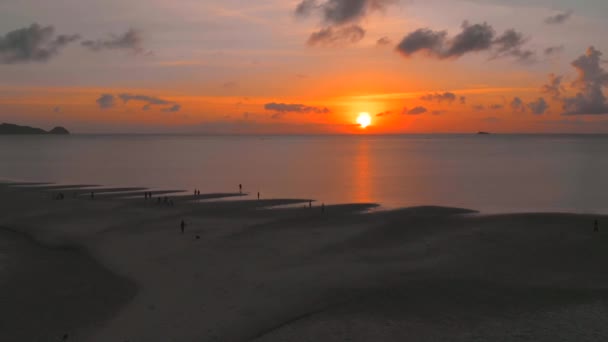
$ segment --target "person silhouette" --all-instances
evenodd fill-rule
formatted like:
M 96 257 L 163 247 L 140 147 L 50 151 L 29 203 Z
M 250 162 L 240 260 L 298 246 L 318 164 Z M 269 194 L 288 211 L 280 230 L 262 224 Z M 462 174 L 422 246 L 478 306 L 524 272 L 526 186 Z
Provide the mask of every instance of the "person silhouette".
M 312 208 L 312 200 L 309 200 L 309 208 Z
M 599 232 L 599 223 L 597 219 L 594 222 L 594 232 Z
M 242 184 L 239 184 L 239 193 L 242 194 Z
M 94 192 L 91 192 L 90 195 L 91 199 L 93 200 L 95 197 Z
M 260 192 L 258 192 L 257 195 L 257 199 L 260 200 Z
M 184 220 L 182 220 L 180 226 L 181 230 L 181 234 L 184 234 L 185 230 L 185 228 L 186 224 Z

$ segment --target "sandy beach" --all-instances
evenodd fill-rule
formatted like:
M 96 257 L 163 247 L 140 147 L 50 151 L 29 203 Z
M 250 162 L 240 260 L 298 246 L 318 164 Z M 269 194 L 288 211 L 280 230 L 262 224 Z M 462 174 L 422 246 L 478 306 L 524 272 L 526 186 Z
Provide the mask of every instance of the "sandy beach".
M 608 341 L 608 217 L 555 213 L 485 215 L 466 209 L 431 207 L 378 210 L 375 203 L 363 203 L 326 206 L 324 212 L 316 201 L 309 209 L 309 199 L 243 199 L 236 193 L 202 194 L 155 192 L 153 200 L 144 200 L 145 189 L 5 183 L 0 185 L 0 341 L 61 341 L 66 333 L 69 341 L 497 341 Z M 156 196 L 170 196 L 175 206 L 156 203 Z M 180 231 L 180 220 L 187 222 L 184 235 Z M 597 218 L 600 232 L 592 231 Z M 64 200 L 53 199 L 62 192 Z

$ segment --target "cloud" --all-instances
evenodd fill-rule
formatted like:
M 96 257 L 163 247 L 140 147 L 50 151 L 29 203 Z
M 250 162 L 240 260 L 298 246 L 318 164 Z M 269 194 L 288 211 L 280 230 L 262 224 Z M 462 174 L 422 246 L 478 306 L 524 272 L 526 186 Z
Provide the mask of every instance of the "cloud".
M 377 113 L 376 116 L 377 117 L 387 116 L 392 114 L 392 111 L 383 111 L 385 112 Z
M 102 94 L 96 101 L 100 109 L 108 109 L 113 107 L 116 105 L 115 96 L 111 94 Z
M 541 97 L 536 100 L 537 101 L 530 102 L 527 106 L 532 112 L 533 114 L 537 115 L 541 115 L 545 113 L 549 108 L 549 106 L 545 100 L 545 99 Z
M 376 45 L 381 46 L 383 46 L 390 45 L 392 42 L 388 37 L 384 36 L 377 40 Z
M 562 45 L 558 46 L 551 46 L 544 49 L 544 52 L 545 56 L 551 56 L 559 54 L 564 51 L 564 46 Z
M 329 0 L 321 2 L 316 0 L 302 0 L 297 6 L 295 10 L 295 15 L 299 17 L 308 17 L 316 12 L 320 15 L 323 22 L 329 25 L 341 25 L 355 22 L 363 18 L 373 11 L 380 10 L 384 10 L 388 5 L 398 2 L 394 0 Z
M 561 98 L 563 91 L 564 93 L 564 88 L 562 85 L 562 76 L 557 76 L 554 74 L 549 74 L 549 83 L 542 86 L 541 92 L 548 95 L 557 100 Z
M 459 98 L 460 104 L 466 104 L 466 98 L 465 96 L 462 96 Z
M 441 115 L 445 113 L 446 113 L 446 111 L 438 110 L 434 110 L 430 113 L 434 115 Z
M 181 109 L 181 105 L 177 104 L 175 104 L 171 107 L 162 109 L 161 111 L 164 112 L 179 112 Z
M 301 104 L 296 104 L 276 103 L 268 103 L 264 105 L 264 109 L 269 111 L 273 111 L 277 114 L 292 113 L 305 113 L 326 114 L 331 113 L 329 109 L 325 107 L 321 107 L 309 106 Z
M 361 27 L 357 25 L 353 25 L 339 28 L 327 27 L 311 34 L 307 42 L 308 46 L 315 46 L 319 45 L 324 46 L 340 46 L 346 44 L 352 44 L 361 40 L 365 35 L 365 30 Z
M 107 109 L 112 108 L 116 106 L 116 98 L 119 98 L 125 104 L 131 101 L 143 102 L 144 104 L 141 110 L 150 110 L 154 106 L 169 106 L 161 109 L 162 112 L 177 112 L 181 110 L 181 105 L 175 102 L 165 100 L 155 97 L 144 95 L 133 94 L 125 93 L 116 95 L 110 94 L 102 94 L 96 101 L 98 105 L 101 109 Z
M 568 11 L 556 14 L 552 16 L 547 17 L 544 21 L 546 24 L 551 24 L 555 25 L 556 24 L 560 24 L 564 23 L 572 16 L 573 12 L 573 11 L 570 10 Z
M 181 109 L 181 105 L 174 102 L 162 99 L 155 97 L 145 95 L 122 93 L 117 96 L 126 104 L 131 101 L 137 101 L 146 103 L 142 108 L 144 110 L 149 110 L 153 106 L 157 105 L 164 106 L 171 106 L 166 108 L 162 109 L 163 112 L 177 112 Z
M 485 106 L 483 105 L 473 105 L 472 109 L 473 108 L 476 111 L 481 111 L 485 110 Z
M 594 115 L 608 114 L 608 104 L 602 88 L 608 86 L 608 73 L 601 67 L 601 59 L 602 53 L 592 46 L 587 49 L 586 54 L 581 56 L 572 62 L 572 66 L 578 71 L 578 78 L 573 82 L 572 86 L 578 90 L 576 96 L 563 99 L 563 103 L 564 115 L 579 115 L 596 114 Z
M 511 109 L 515 112 L 525 112 L 526 110 L 525 104 L 524 103 L 519 97 L 515 97 L 510 104 Z
M 136 53 L 140 53 L 144 52 L 142 45 L 143 40 L 139 32 L 133 29 L 130 29 L 122 35 L 116 35 L 112 34 L 107 39 L 89 40 L 83 41 L 81 45 L 93 51 L 110 50 L 131 50 Z
M 404 107 L 403 114 L 408 115 L 419 115 L 425 113 L 429 111 L 425 108 L 426 107 L 418 106 L 414 108 L 410 110 L 409 111 L 406 107 L 405 109 Z
M 454 93 L 448 92 L 443 92 L 445 93 L 440 93 L 428 94 L 421 97 L 420 98 L 421 100 L 426 101 L 442 103 L 444 101 L 449 103 L 450 104 L 454 102 L 457 98 L 457 97 Z
M 311 34 L 308 40 L 308 45 L 314 46 L 319 45 L 337 45 L 349 43 L 355 43 L 361 40 L 365 36 L 365 31 L 358 23 L 372 12 L 386 9 L 389 5 L 397 2 L 397 0 L 327 0 L 323 1 L 315 0 L 302 0 L 297 5 L 294 12 L 296 17 L 308 17 L 312 15 L 318 15 L 323 28 Z
M 56 113 L 60 113 L 62 112 L 62 108 L 58 106 L 57 106 L 53 108 L 53 112 Z
M 499 110 L 504 108 L 504 105 L 500 104 L 493 104 L 489 106 L 489 109 L 494 110 Z
M 73 42 L 80 39 L 80 35 L 60 35 L 55 37 L 55 30 L 53 26 L 42 27 L 36 23 L 27 27 L 11 31 L 0 37 L 0 64 L 9 64 L 33 62 L 45 62 L 59 53 L 64 47 Z
M 428 56 L 440 59 L 456 59 L 470 53 L 481 52 L 486 51 L 492 53 L 492 59 L 506 57 L 514 57 L 519 60 L 524 61 L 532 60 L 534 56 L 533 52 L 522 48 L 527 41 L 522 34 L 512 29 L 506 31 L 501 35 L 497 37 L 494 28 L 490 25 L 486 23 L 476 24 L 471 24 L 466 20 L 461 26 L 462 31 L 452 38 L 448 38 L 447 31 L 434 31 L 427 28 L 418 29 L 406 35 L 396 47 L 396 51 L 405 57 L 410 57 L 415 54 L 422 53 Z

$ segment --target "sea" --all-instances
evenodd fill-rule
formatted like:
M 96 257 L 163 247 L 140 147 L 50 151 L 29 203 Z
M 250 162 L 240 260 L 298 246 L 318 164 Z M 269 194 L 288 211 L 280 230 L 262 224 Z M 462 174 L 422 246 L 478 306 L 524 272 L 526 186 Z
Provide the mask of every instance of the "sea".
M 149 187 L 155 189 L 181 189 L 190 192 L 197 188 L 203 193 L 238 191 L 238 184 L 254 199 L 259 191 L 262 198 L 310 198 L 326 204 L 349 203 L 379 203 L 383 209 L 427 205 L 458 207 L 478 210 L 483 213 L 544 212 L 608 213 L 608 135 L 487 135 L 463 134 L 458 135 L 236 136 L 168 135 L 80 135 L 58 136 L 0 136 L 0 181 L 51 182 L 62 184 L 93 184 L 107 186 Z

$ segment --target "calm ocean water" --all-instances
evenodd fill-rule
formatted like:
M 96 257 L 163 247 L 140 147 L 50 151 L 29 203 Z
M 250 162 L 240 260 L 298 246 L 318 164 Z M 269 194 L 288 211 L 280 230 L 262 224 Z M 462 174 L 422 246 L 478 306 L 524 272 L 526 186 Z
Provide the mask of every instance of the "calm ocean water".
M 70 136 L 0 136 L 0 179 L 10 180 L 97 184 L 112 186 L 141 186 L 191 190 L 197 187 L 203 192 L 236 191 L 240 182 L 252 194 L 260 191 L 265 198 L 313 198 L 326 203 L 376 202 L 388 207 L 420 205 L 440 205 L 464 207 L 489 212 L 537 211 L 608 212 L 608 136 L 560 135 L 487 135 L 324 136 L 220 136 L 133 135 L 74 135 Z

